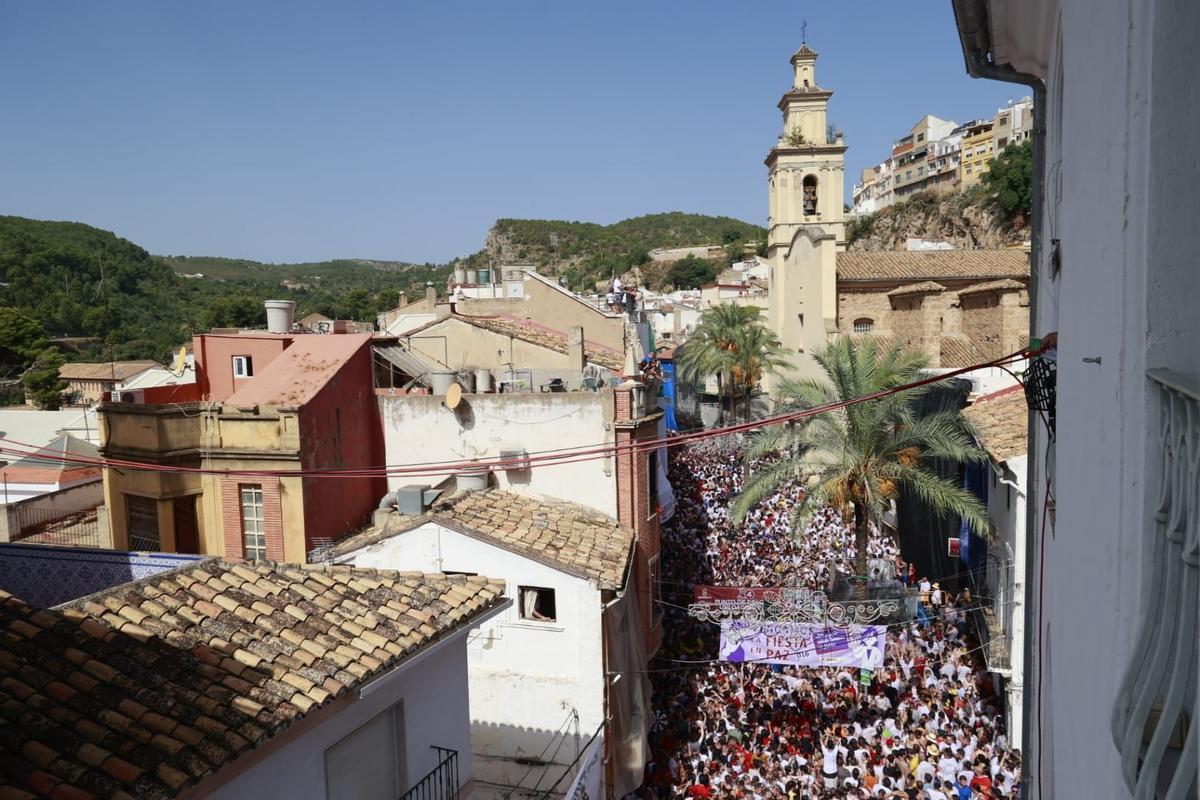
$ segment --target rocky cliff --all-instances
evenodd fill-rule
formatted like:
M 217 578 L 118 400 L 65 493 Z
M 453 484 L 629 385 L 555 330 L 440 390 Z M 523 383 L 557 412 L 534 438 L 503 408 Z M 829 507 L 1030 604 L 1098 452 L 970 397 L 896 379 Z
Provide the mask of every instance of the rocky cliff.
M 927 191 L 873 214 L 847 222 L 848 250 L 860 251 L 903 250 L 908 237 L 947 242 L 958 248 L 996 249 L 1020 243 L 1029 238 L 1029 230 L 1024 219 L 1011 217 L 976 193 L 938 195 Z

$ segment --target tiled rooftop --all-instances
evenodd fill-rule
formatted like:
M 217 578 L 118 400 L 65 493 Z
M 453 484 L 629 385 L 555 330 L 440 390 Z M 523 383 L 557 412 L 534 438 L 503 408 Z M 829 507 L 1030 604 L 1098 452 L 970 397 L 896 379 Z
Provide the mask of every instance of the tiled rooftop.
M 945 279 L 972 279 L 1028 278 L 1029 272 L 1029 255 L 1022 248 L 995 250 L 898 251 L 846 252 L 837 254 L 837 278 L 842 281 L 919 281 Z
M 404 516 L 393 514 L 388 524 L 339 542 L 333 556 L 343 555 L 413 529 L 427 522 L 434 522 L 542 562 L 571 574 L 594 580 L 604 589 L 619 588 L 623 582 L 634 534 L 614 519 L 581 505 L 493 489 L 462 493 L 438 502 L 424 516 Z
M 121 381 L 148 369 L 160 366 L 157 362 L 148 360 L 124 361 L 98 363 L 86 363 L 78 362 L 63 364 L 59 369 L 59 377 L 65 380 L 94 380 Z
M 911 294 L 944 292 L 945 287 L 933 281 L 925 281 L 918 283 L 905 285 L 887 292 L 887 296 L 899 296 Z
M 1028 409 L 1024 392 L 1017 386 L 982 397 L 964 411 L 965 417 L 976 426 L 982 445 L 996 461 L 1003 462 L 1014 457 L 1025 455 L 1028 450 L 1027 441 Z
M 968 294 L 998 291 L 1018 291 L 1026 288 L 1025 284 L 1015 280 L 1006 278 L 972 285 L 960 290 L 958 294 L 963 295 Z
M 596 580 L 604 588 L 616 588 L 622 584 L 634 534 L 612 518 L 578 504 L 542 499 L 500 490 L 461 493 L 436 504 L 432 509 L 434 520 L 446 520 L 497 542 L 507 548 Z
M 562 353 L 567 353 L 567 334 L 547 328 L 531 321 L 498 316 L 468 316 L 456 315 L 454 318 L 475 326 L 517 339 L 525 341 Z M 589 341 L 584 342 L 584 352 L 586 361 L 618 371 L 624 364 L 623 356 L 614 350 L 601 346 Z
M 315 709 L 394 666 L 432 642 L 472 623 L 473 618 L 502 601 L 503 584 L 483 578 L 326 567 L 233 564 L 211 560 L 132 583 L 50 610 L 40 610 L 0 591 L 0 798 L 45 797 L 170 798 L 278 734 Z
M 961 334 L 947 334 L 942 336 L 939 343 L 940 361 L 940 367 L 948 369 L 957 369 L 971 366 L 986 360 L 977 345 L 969 338 Z

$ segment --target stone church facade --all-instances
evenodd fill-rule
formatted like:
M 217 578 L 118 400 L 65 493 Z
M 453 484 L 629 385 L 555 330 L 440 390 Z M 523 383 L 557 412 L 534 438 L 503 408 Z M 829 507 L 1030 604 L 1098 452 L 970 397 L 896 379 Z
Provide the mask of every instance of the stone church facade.
M 788 377 L 820 377 L 820 369 L 811 356 L 835 336 L 871 336 L 926 351 L 930 368 L 958 368 L 1016 351 L 1028 342 L 1028 253 L 1024 249 L 988 250 L 846 252 L 844 204 L 844 137 L 827 125 L 827 106 L 833 92 L 819 87 L 814 76 L 817 54 L 805 43 L 791 58 L 793 84 L 778 103 L 783 116 L 783 132 L 767 157 L 769 197 L 767 260 L 770 269 L 767 322 L 790 355 L 794 369 Z M 772 392 L 780 377 L 767 374 L 763 388 Z

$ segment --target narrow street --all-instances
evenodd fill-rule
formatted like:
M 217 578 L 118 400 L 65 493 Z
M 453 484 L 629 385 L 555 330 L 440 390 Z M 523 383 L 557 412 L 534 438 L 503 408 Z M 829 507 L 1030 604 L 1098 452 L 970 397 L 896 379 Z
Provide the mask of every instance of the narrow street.
M 960 607 L 968 598 L 940 597 L 941 612 L 924 625 L 916 621 L 888 627 L 884 666 L 864 687 L 858 670 L 736 664 L 717 661 L 719 624 L 692 619 L 685 613 L 695 585 L 824 587 L 829 563 L 847 570 L 853 555 L 853 535 L 836 512 L 825 508 L 807 519 L 802 536 L 791 535 L 792 517 L 801 493 L 795 487 L 764 502 L 740 529 L 728 521 L 728 504 L 740 489 L 741 467 L 731 446 L 694 445 L 673 451 L 671 469 L 678 502 L 676 514 L 663 532 L 663 600 L 667 636 L 658 658 L 651 664 L 656 722 L 652 737 L 653 757 L 639 798 L 753 798 L 958 798 L 963 787 L 971 787 L 973 797 L 1013 798 L 1020 776 L 1020 754 L 1008 747 L 1002 716 Z M 892 540 L 873 532 L 869 555 L 903 564 Z

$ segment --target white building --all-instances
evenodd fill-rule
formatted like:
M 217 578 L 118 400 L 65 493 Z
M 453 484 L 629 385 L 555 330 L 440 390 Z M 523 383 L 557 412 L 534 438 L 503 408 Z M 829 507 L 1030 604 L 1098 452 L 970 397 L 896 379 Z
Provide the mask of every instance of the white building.
M 649 691 L 644 669 L 647 654 L 638 621 L 637 592 L 628 590 L 635 541 L 633 532 L 612 518 L 575 504 L 535 499 L 513 492 L 491 491 L 460 493 L 435 505 L 428 514 L 414 517 L 393 516 L 374 530 L 338 544 L 334 560 L 360 567 L 501 575 L 517 604 L 472 634 L 469 653 L 472 735 L 477 798 L 538 797 L 541 790 L 565 791 L 567 781 L 560 782 L 593 735 L 601 728 L 615 766 L 606 781 L 618 798 L 640 785 L 649 719 Z
M 1031 293 L 1034 342 L 1054 332 L 1057 346 L 1040 368 L 1055 367 L 1056 400 L 1044 414 L 1031 415 L 1026 622 L 1028 642 L 1023 771 L 1027 798 L 1195 798 L 1200 780 L 1200 709 L 1197 691 L 1200 503 L 1195 465 L 1200 461 L 1200 286 L 1196 270 L 1199 165 L 1193 154 L 1200 117 L 1200 82 L 1195 79 L 1195 40 L 1200 28 L 1200 5 L 1191 0 L 1123 0 L 1099 5 L 1088 0 L 957 0 L 954 5 L 968 72 L 979 77 L 1029 84 L 1034 94 L 1034 234 Z
M 989 672 L 999 677 L 996 688 L 1004 697 L 1009 740 L 1013 747 L 1021 746 L 1024 680 L 1024 564 L 1026 540 L 1027 493 L 1026 480 L 1028 415 L 1024 393 L 1018 385 L 977 399 L 964 413 L 978 431 L 981 445 L 987 450 L 991 459 L 980 487 L 996 529 L 994 540 L 987 543 L 987 558 L 981 587 L 984 657 Z
M 486 578 L 265 564 L 233 564 L 210 559 L 163 571 L 45 610 L 1 591 L 0 660 L 5 666 L 5 714 L 21 720 L 21 725 L 6 724 L 4 788 L 12 797 L 122 797 L 332 800 L 384 800 L 464 797 L 471 793 L 466 640 L 469 631 L 510 607 L 500 584 Z M 114 735 L 131 744 L 116 750 Z

